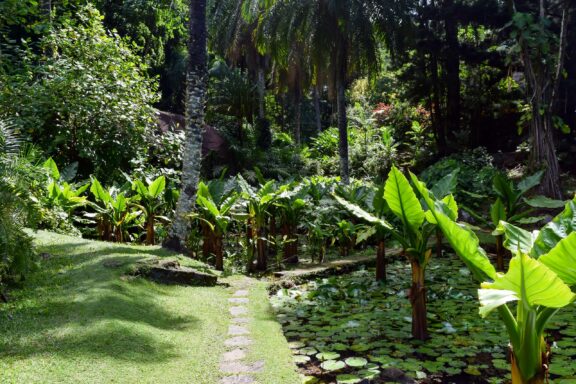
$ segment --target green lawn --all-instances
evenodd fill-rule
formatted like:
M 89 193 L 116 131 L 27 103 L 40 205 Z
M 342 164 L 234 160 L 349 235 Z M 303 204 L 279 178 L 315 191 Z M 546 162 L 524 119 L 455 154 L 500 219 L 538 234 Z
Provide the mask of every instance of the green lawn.
M 139 278 L 127 279 L 121 276 L 134 262 L 155 256 L 169 256 L 167 252 L 157 247 L 139 247 L 96 242 L 39 231 L 36 235 L 38 251 L 51 254 L 50 258 L 41 261 L 39 270 L 31 276 L 22 290 L 11 290 L 11 302 L 7 305 L 0 305 L 0 383 L 166 383 L 217 384 L 221 377 L 218 366 L 224 347 L 229 320 L 227 299 L 231 296 L 232 289 L 223 286 L 204 288 L 157 285 Z M 254 317 L 267 319 L 264 329 L 272 329 L 267 338 L 274 351 L 266 351 L 283 357 L 272 361 L 282 366 L 268 364 L 259 382 L 263 384 L 295 384 L 299 381 L 290 360 L 287 344 L 277 324 L 271 323 L 265 290 L 258 283 L 252 296 L 267 304 L 252 308 Z M 107 267 L 113 260 L 114 268 Z

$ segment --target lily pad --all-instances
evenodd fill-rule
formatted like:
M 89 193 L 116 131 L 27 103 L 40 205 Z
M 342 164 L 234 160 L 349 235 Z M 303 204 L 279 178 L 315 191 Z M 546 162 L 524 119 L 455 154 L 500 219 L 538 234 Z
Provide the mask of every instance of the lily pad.
M 321 364 L 321 368 L 324 370 L 329 371 L 337 371 L 342 369 L 346 367 L 346 365 L 343 361 L 331 360 L 327 360 Z
M 317 358 L 322 361 L 331 360 L 335 360 L 339 358 L 340 356 L 340 354 L 335 352 L 325 351 L 326 352 L 321 352 L 317 354 L 316 355 Z
M 351 367 L 358 368 L 366 366 L 368 363 L 368 362 L 365 358 L 357 357 L 352 357 L 345 359 L 346 366 L 347 365 Z
M 303 355 L 294 355 L 293 358 L 296 364 L 304 364 L 310 361 L 311 360 L 309 356 Z

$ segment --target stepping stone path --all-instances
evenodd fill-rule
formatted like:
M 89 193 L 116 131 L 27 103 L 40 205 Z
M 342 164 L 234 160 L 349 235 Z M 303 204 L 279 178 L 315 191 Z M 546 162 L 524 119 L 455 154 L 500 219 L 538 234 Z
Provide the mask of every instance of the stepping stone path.
M 239 289 L 234 293 L 232 298 L 228 299 L 230 304 L 229 311 L 232 317 L 228 332 L 229 337 L 224 343 L 228 350 L 222 357 L 220 365 L 220 371 L 226 375 L 219 384 L 257 384 L 251 374 L 259 372 L 264 368 L 264 362 L 260 361 L 249 363 L 245 361 L 247 353 L 247 349 L 253 342 L 250 336 L 250 331 L 247 325 L 251 320 L 247 309 L 249 290 L 245 289 Z

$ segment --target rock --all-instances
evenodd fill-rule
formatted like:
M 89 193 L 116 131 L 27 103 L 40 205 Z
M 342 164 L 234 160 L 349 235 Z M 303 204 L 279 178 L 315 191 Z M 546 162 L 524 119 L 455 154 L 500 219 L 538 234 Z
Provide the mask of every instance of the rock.
M 185 285 L 190 286 L 215 286 L 217 282 L 217 276 L 198 271 L 188 267 L 181 266 L 177 260 L 156 260 L 154 261 L 143 265 L 137 268 L 133 273 L 135 275 L 145 277 L 158 283 L 167 284 Z
M 238 376 L 234 376 L 226 377 L 221 380 L 221 384 L 250 384 L 254 383 L 254 381 L 252 377 L 243 375 L 236 375 Z

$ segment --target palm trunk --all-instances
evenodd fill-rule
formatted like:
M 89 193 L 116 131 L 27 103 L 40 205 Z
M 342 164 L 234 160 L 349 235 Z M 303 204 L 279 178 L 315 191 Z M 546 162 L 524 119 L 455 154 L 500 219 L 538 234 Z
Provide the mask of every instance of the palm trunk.
M 425 340 L 428 338 L 427 327 L 426 291 L 425 288 L 425 269 L 415 260 L 411 260 L 412 272 L 412 284 L 409 296 L 412 307 L 412 337 L 419 340 Z
M 386 281 L 386 257 L 385 242 L 384 240 L 380 240 L 377 247 L 376 268 L 376 281 Z
M 293 131 L 294 141 L 296 146 L 300 146 L 301 142 L 301 127 L 302 109 L 301 96 L 299 92 L 295 96 L 294 102 L 295 114 L 295 122 Z
M 154 229 L 155 216 L 154 214 L 150 214 L 147 220 L 146 227 L 146 244 L 149 245 L 154 245 L 155 243 L 155 227 Z
M 188 252 L 185 242 L 190 229 L 190 221 L 186 216 L 192 211 L 196 197 L 197 187 L 199 181 L 202 156 L 202 138 L 204 122 L 207 81 L 207 47 L 206 42 L 207 38 L 206 21 L 206 0 L 190 0 L 190 10 L 188 53 L 187 83 L 186 87 L 187 95 L 186 118 L 186 139 L 184 147 L 182 177 L 181 182 L 182 186 L 175 212 L 175 216 L 167 238 L 163 245 L 167 248 L 180 252 Z
M 447 132 L 452 135 L 460 129 L 460 60 L 459 53 L 458 30 L 454 9 L 454 0 L 449 0 L 445 2 L 446 16 L 444 20 L 447 48 L 445 54 L 446 78 L 447 85 L 446 104 Z
M 337 82 L 337 106 L 338 120 L 339 142 L 340 173 L 341 181 L 345 184 L 349 184 L 349 166 L 348 143 L 347 117 L 346 112 L 346 106 L 345 87 L 343 79 L 339 78 Z
M 257 72 L 257 78 L 258 100 L 258 119 L 265 119 L 265 75 L 263 65 L 259 65 Z
M 322 131 L 321 111 L 320 106 L 320 96 L 317 85 L 313 89 L 313 95 L 315 114 L 315 119 L 317 132 L 319 135 Z

